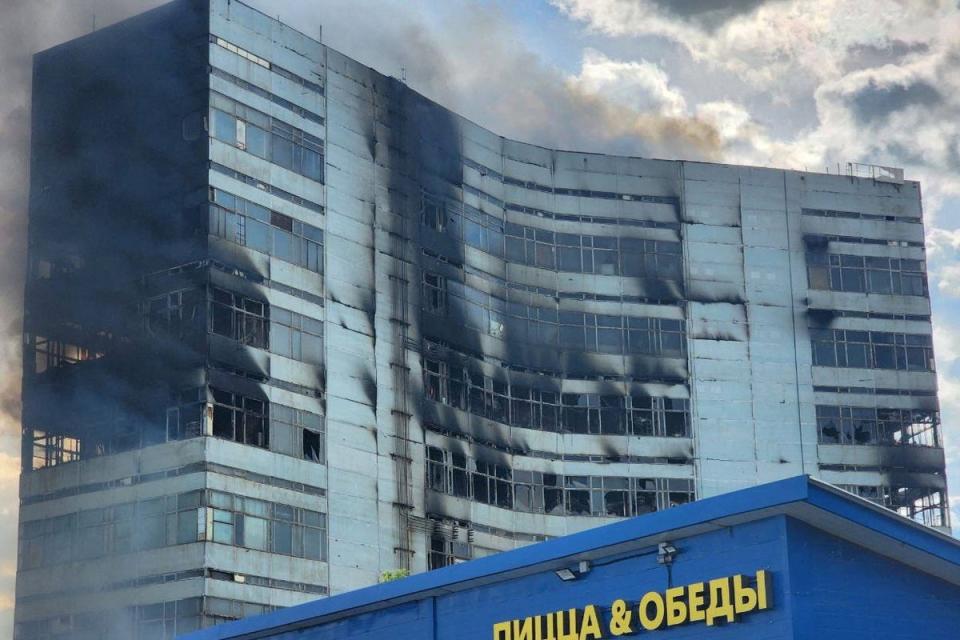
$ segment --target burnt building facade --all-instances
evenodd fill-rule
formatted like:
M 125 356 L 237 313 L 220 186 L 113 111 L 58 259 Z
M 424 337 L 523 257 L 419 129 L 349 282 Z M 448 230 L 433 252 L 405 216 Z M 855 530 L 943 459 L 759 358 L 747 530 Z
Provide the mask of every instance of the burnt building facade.
M 37 55 L 35 63 L 29 274 L 24 332 L 23 453 L 16 621 L 18 638 L 160 638 L 375 583 L 383 571 L 423 571 L 763 482 L 808 473 L 932 526 L 948 527 L 919 185 L 888 173 L 857 177 L 550 150 L 498 137 L 385 76 L 234 0 L 182 0 Z

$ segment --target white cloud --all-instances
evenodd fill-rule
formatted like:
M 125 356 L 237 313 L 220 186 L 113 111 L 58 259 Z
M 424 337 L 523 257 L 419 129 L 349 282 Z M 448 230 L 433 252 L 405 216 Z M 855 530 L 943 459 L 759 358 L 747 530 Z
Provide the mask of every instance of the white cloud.
M 588 49 L 584 52 L 580 73 L 569 80 L 582 91 L 602 96 L 642 113 L 653 113 L 667 116 L 678 117 L 687 116 L 687 104 L 682 94 L 675 88 L 670 85 L 669 77 L 662 68 L 645 60 L 626 62 L 612 59 L 593 49 Z

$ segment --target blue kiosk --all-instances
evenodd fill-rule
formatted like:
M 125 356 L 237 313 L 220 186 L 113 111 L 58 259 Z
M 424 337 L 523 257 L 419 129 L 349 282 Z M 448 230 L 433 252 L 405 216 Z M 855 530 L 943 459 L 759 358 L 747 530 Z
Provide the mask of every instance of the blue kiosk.
M 588 640 L 598 638 L 729 639 L 772 640 L 805 639 L 881 640 L 913 638 L 927 640 L 960 639 L 960 542 L 826 484 L 801 476 L 723 495 L 470 562 L 223 625 L 185 636 L 188 640 L 406 640 Z

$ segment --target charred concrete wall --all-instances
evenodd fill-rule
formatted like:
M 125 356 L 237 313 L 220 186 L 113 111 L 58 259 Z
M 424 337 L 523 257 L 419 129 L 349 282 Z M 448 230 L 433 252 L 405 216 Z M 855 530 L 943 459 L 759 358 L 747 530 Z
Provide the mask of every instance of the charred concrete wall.
M 812 473 L 933 526 L 947 526 L 918 185 L 784 171 L 557 151 L 503 139 L 383 75 L 234 0 L 184 1 L 38 56 L 27 336 L 23 499 L 17 637 L 160 637 L 370 584 L 386 569 L 426 570 L 780 477 Z M 130 518 L 150 522 L 128 536 Z

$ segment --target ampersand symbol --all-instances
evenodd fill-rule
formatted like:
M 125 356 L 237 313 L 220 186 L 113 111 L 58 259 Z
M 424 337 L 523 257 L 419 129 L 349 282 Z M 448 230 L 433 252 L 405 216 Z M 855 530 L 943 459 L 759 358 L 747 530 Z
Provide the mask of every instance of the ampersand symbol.
M 610 631 L 615 636 L 619 636 L 632 633 L 631 622 L 632 614 L 625 600 L 619 599 L 614 601 L 611 607 L 611 614 Z

